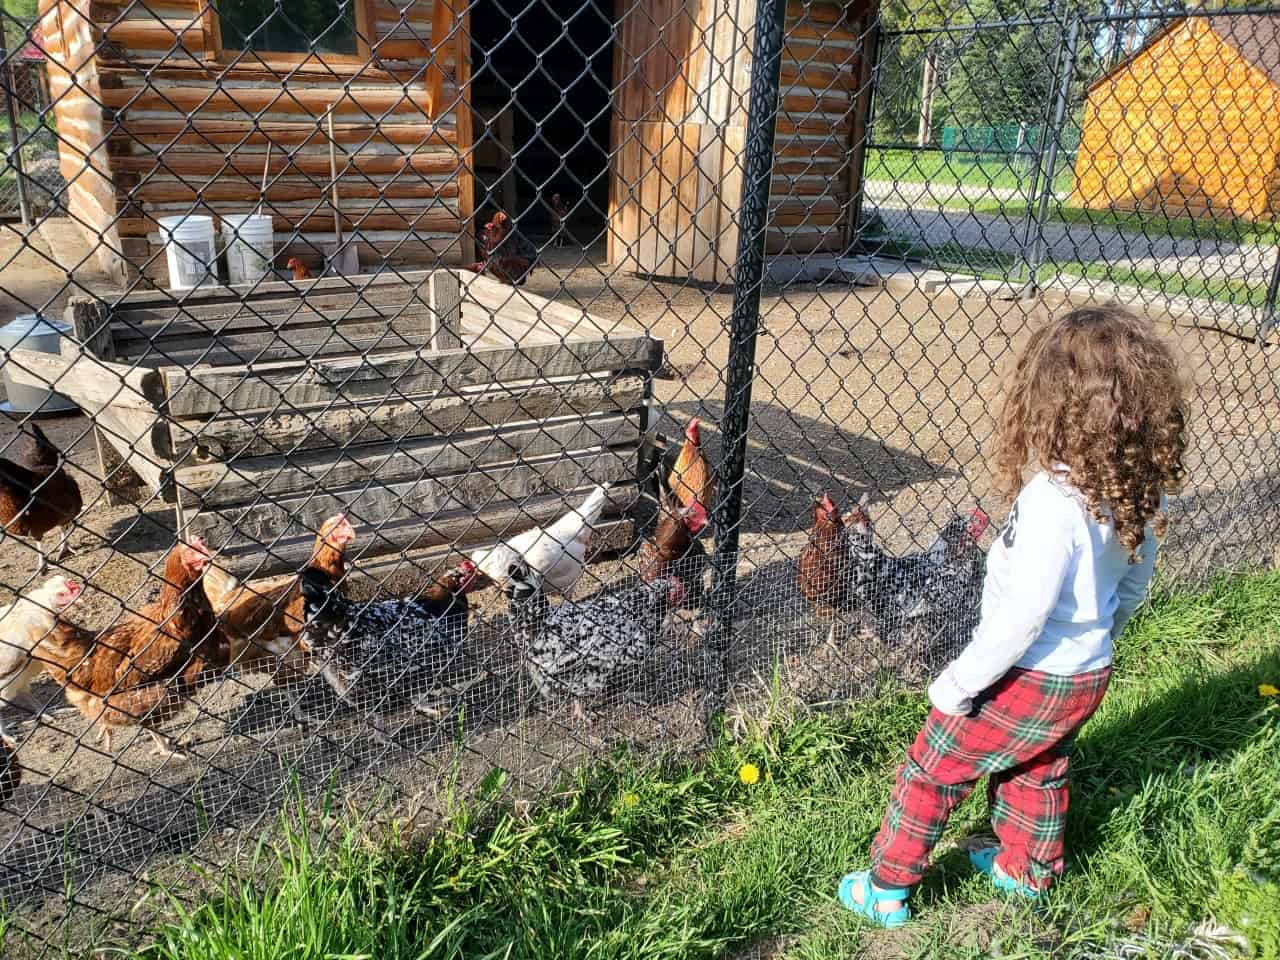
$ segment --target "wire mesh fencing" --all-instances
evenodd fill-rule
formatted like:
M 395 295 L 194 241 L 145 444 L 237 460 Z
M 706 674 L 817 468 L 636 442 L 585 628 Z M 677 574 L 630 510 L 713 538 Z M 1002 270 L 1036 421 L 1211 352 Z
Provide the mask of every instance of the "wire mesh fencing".
M 501 771 L 514 798 L 539 798 L 580 763 L 626 743 L 640 757 L 694 748 L 779 694 L 804 702 L 856 697 L 889 680 L 919 686 L 962 647 L 977 618 L 983 552 L 1003 514 L 983 460 L 1000 373 L 1039 321 L 1075 303 L 1118 299 L 1143 312 L 1180 346 L 1192 378 L 1193 450 L 1188 489 L 1174 500 L 1160 574 L 1170 584 L 1273 563 L 1280 539 L 1276 356 L 1267 336 L 1278 284 L 1267 161 L 1277 14 L 973 5 L 534 0 L 175 3 L 50 0 L 33 23 L 5 14 L 11 157 L 5 175 L 33 183 L 31 224 L 9 223 L 0 239 L 6 412 L 0 477 L 1 563 L 9 606 L 1 623 L 0 883 L 6 955 L 45 955 L 67 944 L 138 939 L 164 909 L 157 887 L 188 903 L 223 869 L 248 870 L 253 845 L 291 802 L 322 827 L 334 813 L 430 827 L 449 805 Z M 835 545 L 826 581 L 805 572 L 802 555 Z M 19 89 L 19 60 L 43 63 L 44 86 Z

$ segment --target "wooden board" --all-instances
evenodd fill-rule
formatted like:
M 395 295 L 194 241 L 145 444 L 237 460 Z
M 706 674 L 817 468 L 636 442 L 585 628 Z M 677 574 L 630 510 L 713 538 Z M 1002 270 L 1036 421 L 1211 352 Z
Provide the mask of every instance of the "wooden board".
M 639 376 L 561 378 L 550 382 L 517 382 L 469 389 L 434 397 L 389 400 L 365 407 L 311 408 L 226 415 L 208 421 L 174 425 L 178 429 L 190 426 L 176 437 L 179 448 L 205 447 L 205 456 L 221 460 L 307 450 L 324 446 L 448 435 L 509 423 L 572 415 L 628 413 L 643 406 L 647 382 Z
M 442 480 L 418 479 L 383 485 L 372 485 L 343 489 L 326 489 L 252 506 L 200 513 L 185 523 L 185 534 L 203 536 L 214 550 L 246 539 L 266 545 L 280 538 L 289 539 L 317 529 L 326 518 L 344 511 L 356 525 L 377 525 L 407 522 L 430 528 L 437 516 L 456 512 L 489 513 L 519 506 L 525 499 L 559 491 L 572 491 L 597 482 L 635 482 L 636 450 L 624 448 L 583 454 L 575 458 L 560 455 Z
M 349 559 L 362 570 L 375 574 L 397 564 L 420 562 L 419 557 L 405 559 L 405 552 L 428 549 L 431 557 L 456 558 L 462 553 L 498 542 L 537 525 L 549 523 L 566 512 L 566 506 L 579 504 L 590 490 L 586 487 L 569 493 L 533 498 L 518 508 L 500 509 L 478 516 L 472 511 L 458 511 L 438 515 L 429 526 L 413 519 L 384 524 L 377 528 L 357 527 L 358 540 Z M 314 531 L 286 539 L 279 539 L 267 544 L 240 542 L 223 549 L 218 564 L 238 576 L 259 576 L 282 571 L 295 572 L 308 560 L 314 545 Z M 618 544 L 621 550 L 632 543 L 634 526 L 630 520 L 611 520 L 638 501 L 638 489 L 635 484 L 618 484 L 610 489 L 609 499 L 592 541 L 607 540 Z M 370 561 L 366 558 L 379 558 L 389 553 L 396 556 Z
M 228 463 L 215 463 L 179 468 L 174 475 L 179 498 L 184 505 L 212 507 L 276 498 L 284 494 L 365 484 L 387 484 L 410 478 L 445 479 L 479 468 L 520 460 L 528 460 L 568 451 L 579 451 L 618 446 L 635 446 L 641 436 L 639 411 L 626 415 L 579 417 L 514 426 L 505 424 L 497 433 L 491 428 L 447 436 L 419 438 L 376 444 L 345 445 L 279 456 L 240 458 Z
M 595 372 L 652 368 L 654 343 L 642 333 L 593 342 L 588 340 L 514 348 L 446 351 L 435 355 L 400 351 L 376 358 L 339 356 L 322 362 L 263 364 L 251 374 L 224 372 L 210 366 L 187 369 L 165 368 L 167 412 L 175 418 L 201 417 L 229 411 L 373 400 L 395 395 L 428 394 L 442 389 L 540 377 L 571 376 Z

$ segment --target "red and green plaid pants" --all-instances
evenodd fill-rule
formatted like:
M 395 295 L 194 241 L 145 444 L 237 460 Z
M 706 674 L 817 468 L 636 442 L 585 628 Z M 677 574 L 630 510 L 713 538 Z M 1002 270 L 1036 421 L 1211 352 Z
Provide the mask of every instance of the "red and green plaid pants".
M 1096 710 L 1108 686 L 1110 667 L 1075 676 L 1060 676 L 1014 668 L 978 698 L 971 716 L 952 717 L 933 709 L 897 774 L 895 788 L 871 852 L 873 883 L 883 888 L 911 887 L 919 882 L 952 810 L 970 794 L 980 777 L 988 776 L 992 826 L 1001 844 L 997 862 L 1005 874 L 1041 889 L 1062 872 L 1068 792 L 1069 751 L 1078 731 Z

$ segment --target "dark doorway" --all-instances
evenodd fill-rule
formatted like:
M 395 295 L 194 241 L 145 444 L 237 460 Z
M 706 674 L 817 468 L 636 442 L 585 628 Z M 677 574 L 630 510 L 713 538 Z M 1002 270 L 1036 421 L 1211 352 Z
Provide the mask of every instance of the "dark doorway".
M 613 44 L 612 2 L 603 0 L 478 0 L 471 6 L 472 90 L 477 166 L 475 208 L 478 224 L 509 201 L 493 178 L 501 168 L 514 167 L 515 210 L 508 210 L 524 233 L 535 240 L 551 235 L 550 197 L 557 192 L 570 210 L 571 242 L 590 245 L 602 238 L 607 214 Z M 512 114 L 506 124 L 510 134 L 510 154 L 496 118 L 508 106 Z

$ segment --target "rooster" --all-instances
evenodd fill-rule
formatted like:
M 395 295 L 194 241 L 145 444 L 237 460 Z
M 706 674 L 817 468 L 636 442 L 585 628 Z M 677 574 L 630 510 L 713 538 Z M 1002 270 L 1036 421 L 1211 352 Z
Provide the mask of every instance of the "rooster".
M 463 650 L 469 624 L 469 593 L 478 586 L 477 569 L 470 561 L 466 561 L 439 577 L 420 597 L 359 603 L 342 596 L 334 577 L 315 567 L 305 570 L 300 581 L 305 607 L 307 641 L 318 657 L 327 659 L 322 672 L 328 684 L 342 699 L 353 703 L 361 693 L 383 705 L 398 693 L 426 689 L 457 662 Z M 419 703 L 417 709 L 429 712 Z
M 0 610 L 0 705 L 7 703 L 36 714 L 41 708 L 31 693 L 32 685 L 47 665 L 33 653 L 54 627 L 57 615 L 71 605 L 81 594 L 82 584 L 58 575 L 47 580 L 41 587 Z
M 641 665 L 649 656 L 663 630 L 669 612 L 685 603 L 686 590 L 678 576 L 662 577 L 622 591 L 607 587 L 588 598 L 552 606 L 542 588 L 542 580 L 521 560 L 510 565 L 505 589 L 511 621 L 529 672 L 544 699 L 565 693 L 573 698 L 572 716 L 581 721 L 586 719 L 581 699 L 603 693 L 612 677 L 621 670 Z
M 298 257 L 290 257 L 286 263 L 286 268 L 292 271 L 293 280 L 299 282 L 313 279 L 313 275 L 307 266 Z
M 594 489 L 579 508 L 569 511 L 549 527 L 533 529 L 517 535 L 504 543 L 474 552 L 470 559 L 491 582 L 500 583 L 504 581 L 512 564 L 520 560 L 539 575 L 546 587 L 566 596 L 571 591 L 583 572 L 588 541 L 593 526 L 599 519 L 608 500 L 609 484 L 601 484 Z
M 504 283 L 513 286 L 523 286 L 538 260 L 538 250 L 516 229 L 506 213 L 499 210 L 483 228 L 481 242 L 485 255 L 485 260 L 471 264 L 471 271 L 478 273 L 487 273 Z
M 559 193 L 553 193 L 548 204 L 550 210 L 554 234 L 554 243 L 557 248 L 567 244 L 566 225 L 570 212 Z
M 703 452 L 700 436 L 700 422 L 698 418 L 692 418 L 685 431 L 685 438 L 665 480 L 666 486 L 681 504 L 686 507 L 695 502 L 701 504 L 704 510 L 710 511 L 715 492 L 715 481 L 714 474 Z
M 188 545 L 179 543 L 167 554 L 159 597 L 97 636 L 62 620 L 36 650 L 51 675 L 64 686 L 65 697 L 92 724 L 100 724 L 99 739 L 104 751 L 111 752 L 113 727 L 141 724 L 156 743 L 152 754 L 165 757 L 184 757 L 172 740 L 159 732 L 155 726 L 173 716 L 194 690 L 217 677 L 217 670 L 226 665 L 226 646 L 220 642 L 216 621 L 201 582 L 210 557 L 203 541 L 197 537 Z
M 305 674 L 307 651 L 300 640 L 305 620 L 300 580 L 297 576 L 258 586 L 243 583 L 212 563 L 203 577 L 204 588 L 228 645 L 230 664 L 249 670 L 268 670 L 278 683 L 300 680 Z M 345 552 L 356 537 L 356 531 L 343 513 L 325 519 L 319 530 L 308 566 L 317 567 L 337 582 L 345 575 Z
M 70 555 L 69 535 L 83 505 L 80 491 L 76 482 L 67 471 L 65 457 L 48 439 L 36 423 L 25 425 L 25 433 L 16 462 L 0 458 L 0 522 L 5 532 L 36 540 L 39 555 L 38 572 L 44 572 L 48 564 L 43 544 L 44 537 L 55 527 L 63 528 L 55 561 L 61 561 Z

